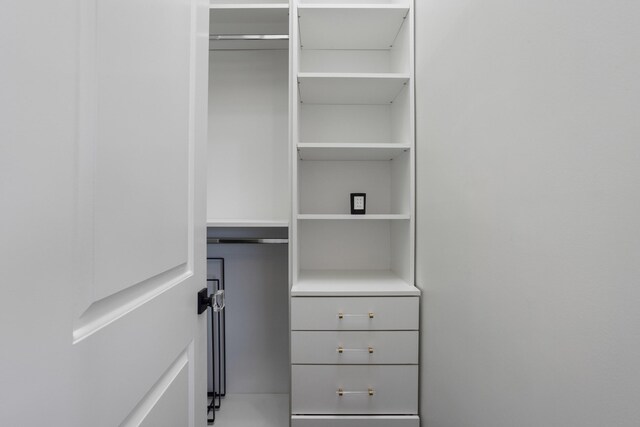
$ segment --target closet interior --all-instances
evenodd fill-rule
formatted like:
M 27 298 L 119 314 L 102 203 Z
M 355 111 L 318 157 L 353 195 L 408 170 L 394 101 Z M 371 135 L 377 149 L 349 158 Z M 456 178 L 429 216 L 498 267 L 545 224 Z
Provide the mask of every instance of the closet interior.
M 208 413 L 209 423 L 219 427 L 281 427 L 289 424 L 290 378 L 289 351 L 289 276 L 288 231 L 290 211 L 289 108 L 289 3 L 230 3 L 212 1 L 210 6 L 209 97 L 207 204 L 207 274 L 211 292 L 217 283 L 224 283 L 225 305 L 221 316 L 215 313 L 209 336 L 214 345 L 209 357 L 208 397 L 213 405 Z
M 210 391 L 218 408 L 215 424 L 220 426 L 311 427 L 418 427 L 418 345 L 419 291 L 414 285 L 415 182 L 413 39 L 413 0 L 293 0 L 289 3 L 262 1 L 224 3 L 218 0 L 210 3 L 208 194 L 209 279 L 214 283 L 224 279 L 226 300 L 224 319 L 225 349 L 211 361 Z M 366 194 L 359 211 L 353 211 L 352 196 Z M 226 373 L 220 368 L 219 357 L 225 357 Z M 214 343 L 220 321 L 213 321 Z

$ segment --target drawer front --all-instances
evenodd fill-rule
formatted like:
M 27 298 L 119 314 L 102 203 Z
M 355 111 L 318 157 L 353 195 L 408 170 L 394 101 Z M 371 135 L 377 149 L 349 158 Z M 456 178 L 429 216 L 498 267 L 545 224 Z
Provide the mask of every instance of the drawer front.
M 291 324 L 293 330 L 418 330 L 419 319 L 418 314 L 419 297 L 293 297 L 291 304 Z
M 420 420 L 418 416 L 292 416 L 292 427 L 419 427 Z
M 312 414 L 317 415 L 333 414 L 338 415 L 352 414 L 365 415 L 383 414 L 388 415 L 400 414 L 409 415 L 417 415 L 418 405 L 418 365 L 292 365 L 292 413 L 296 415 Z
M 418 331 L 293 331 L 291 335 L 291 363 L 296 364 L 418 364 Z

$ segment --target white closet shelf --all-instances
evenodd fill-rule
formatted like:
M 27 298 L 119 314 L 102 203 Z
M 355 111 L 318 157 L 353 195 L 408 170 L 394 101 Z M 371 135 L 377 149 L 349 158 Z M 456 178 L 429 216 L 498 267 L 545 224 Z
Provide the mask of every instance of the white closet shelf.
M 239 28 L 237 33 L 228 32 L 231 25 L 245 26 L 252 24 L 257 25 L 272 24 L 279 24 L 282 31 L 288 32 L 288 16 L 289 8 L 288 4 L 212 4 L 210 7 L 210 21 L 212 33 L 216 31 L 216 27 L 224 25 L 224 29 L 227 34 L 238 34 L 247 33 L 247 27 Z
M 412 148 L 409 144 L 387 143 L 298 143 L 297 148 L 300 160 L 381 160 L 379 161 L 392 160 Z
M 297 214 L 297 220 L 410 220 L 410 214 L 367 214 L 363 215 L 343 214 Z
M 207 227 L 288 227 L 290 222 L 286 220 L 207 220 Z
M 289 31 L 289 5 L 285 3 L 274 3 L 262 4 L 258 3 L 234 4 L 211 3 L 210 7 L 210 33 L 214 36 L 248 35 L 257 36 L 287 36 Z M 289 44 L 288 40 L 222 40 L 210 39 L 210 49 L 216 50 L 259 49 L 286 49 Z
M 393 4 L 300 4 L 298 9 L 300 32 L 300 44 L 303 49 L 352 49 L 363 50 L 374 49 L 391 49 L 409 11 L 408 6 Z
M 410 78 L 408 74 L 400 73 L 298 73 L 298 83 L 301 102 L 311 104 L 327 104 L 382 105 L 392 103 L 399 93 L 407 84 Z
M 291 288 L 291 296 L 412 296 L 420 295 L 420 290 L 389 270 L 301 270 L 298 275 L 298 281 Z
M 266 9 L 289 9 L 289 3 L 210 3 L 209 8 L 212 9 L 238 9 L 242 10 L 253 9 L 257 10 Z

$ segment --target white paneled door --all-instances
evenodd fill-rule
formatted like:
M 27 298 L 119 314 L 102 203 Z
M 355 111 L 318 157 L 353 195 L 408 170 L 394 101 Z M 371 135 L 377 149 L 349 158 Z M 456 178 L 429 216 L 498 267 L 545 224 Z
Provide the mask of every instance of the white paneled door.
M 0 426 L 109 426 L 190 427 L 206 425 L 206 379 L 205 318 L 196 314 L 196 292 L 205 285 L 205 185 L 208 30 L 208 4 L 200 0 L 8 0 L 0 5 L 0 261 L 2 280 L 0 291 Z

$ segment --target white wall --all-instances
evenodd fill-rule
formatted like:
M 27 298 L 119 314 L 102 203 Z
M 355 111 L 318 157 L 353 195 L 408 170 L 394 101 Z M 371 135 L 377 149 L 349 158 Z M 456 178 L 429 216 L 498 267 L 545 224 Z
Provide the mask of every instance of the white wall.
M 76 203 L 74 187 L 77 125 L 76 118 L 79 7 L 77 2 L 70 0 L 55 2 L 0 1 L 0 156 L 0 269 L 2 276 L 0 288 L 0 426 L 73 425 L 74 411 L 82 401 L 77 379 L 72 376 L 72 366 L 82 370 L 70 351 L 73 324 L 74 300 L 64 297 L 73 293 L 74 283 L 69 277 L 74 268 L 74 219 Z
M 417 2 L 417 72 L 418 200 L 417 283 L 423 288 L 421 417 L 426 427 L 640 426 L 640 24 L 640 1 L 564 0 L 517 1 L 421 0 Z

